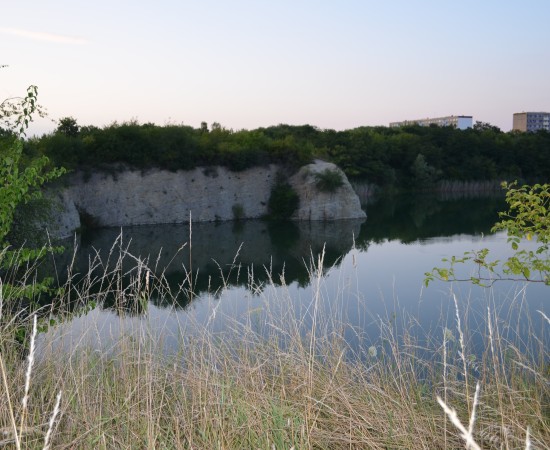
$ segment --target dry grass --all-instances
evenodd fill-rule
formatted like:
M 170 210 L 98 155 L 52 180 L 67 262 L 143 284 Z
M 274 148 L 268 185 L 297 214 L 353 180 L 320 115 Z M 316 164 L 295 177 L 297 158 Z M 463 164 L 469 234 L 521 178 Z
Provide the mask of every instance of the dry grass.
M 327 314 L 323 304 L 332 300 L 325 297 L 322 254 L 312 260 L 309 268 L 313 294 L 305 311 L 298 311 L 294 300 L 279 279 L 258 287 L 251 278 L 249 289 L 263 300 L 263 309 L 248 312 L 245 318 L 225 317 L 225 330 L 217 332 L 211 321 L 181 324 L 178 352 L 166 353 L 162 334 L 148 321 L 147 299 L 152 296 L 173 297 L 188 293 L 191 274 L 176 293 L 171 290 L 162 274 L 155 277 L 145 262 L 123 252 L 110 265 L 96 257 L 89 272 L 80 283 L 67 282 L 61 303 L 83 305 L 91 299 L 101 304 L 110 295 L 118 300 L 120 322 L 126 324 L 125 331 L 98 349 L 77 341 L 64 348 L 65 328 L 63 313 L 57 313 L 58 324 L 40 338 L 31 378 L 28 372 L 29 356 L 14 339 L 22 325 L 32 331 L 32 318 L 3 314 L 0 323 L 0 367 L 4 381 L 0 390 L 0 446 L 15 445 L 21 448 L 98 448 L 135 449 L 139 448 L 212 449 L 366 449 L 434 449 L 475 448 L 547 448 L 550 443 L 548 353 L 542 344 L 545 330 L 531 331 L 540 344 L 538 356 L 519 351 L 521 344 L 505 340 L 499 330 L 493 309 L 487 312 L 487 350 L 474 368 L 468 358 L 468 332 L 459 321 L 463 312 L 456 306 L 456 322 L 429 339 L 429 348 L 420 348 L 413 334 L 389 321 L 379 319 L 381 346 L 352 347 L 344 340 L 345 319 L 337 314 Z M 437 398 L 456 412 L 456 421 L 468 424 L 461 432 L 449 422 Z M 102 323 L 89 321 L 86 333 L 99 334 Z M 210 318 L 222 313 L 213 307 Z M 471 390 L 479 382 L 480 389 L 477 395 Z

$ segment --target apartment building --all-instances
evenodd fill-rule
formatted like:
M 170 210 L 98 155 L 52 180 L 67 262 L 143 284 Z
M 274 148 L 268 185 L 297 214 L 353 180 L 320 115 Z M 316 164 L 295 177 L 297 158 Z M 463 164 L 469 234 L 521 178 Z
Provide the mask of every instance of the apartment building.
M 471 128 L 473 124 L 473 116 L 462 116 L 464 115 L 456 116 L 452 116 L 441 117 L 435 118 L 429 118 L 414 120 L 407 120 L 398 122 L 394 122 L 390 123 L 390 127 L 400 127 L 410 125 L 431 126 L 429 125 L 446 126 L 452 126 L 458 129 L 464 129 Z
M 513 130 L 516 130 L 524 132 L 534 132 L 539 130 L 543 130 L 550 131 L 550 112 L 524 112 L 520 113 L 513 113 Z

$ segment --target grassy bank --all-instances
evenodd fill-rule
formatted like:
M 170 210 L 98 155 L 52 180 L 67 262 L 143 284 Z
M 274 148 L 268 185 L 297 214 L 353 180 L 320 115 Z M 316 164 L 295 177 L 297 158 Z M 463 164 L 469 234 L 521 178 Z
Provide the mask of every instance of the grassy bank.
M 458 298 L 455 322 L 443 325 L 421 345 L 406 324 L 416 321 L 410 317 L 400 323 L 379 319 L 381 345 L 350 346 L 343 337 L 345 331 L 361 334 L 361 330 L 350 330 L 342 314 L 327 314 L 323 305 L 329 302 L 337 310 L 339 300 L 325 297 L 322 255 L 308 266 L 313 290 L 306 310 L 299 312 L 282 279 L 259 286 L 250 278 L 249 290 L 262 300 L 263 307 L 239 317 L 226 317 L 224 331 L 216 331 L 211 320 L 219 312 L 214 304 L 207 321 L 183 321 L 178 329 L 153 330 L 145 300 L 153 296 L 190 295 L 190 275 L 175 293 L 161 274 L 155 276 L 142 261 L 134 258 L 134 267 L 127 270 L 122 258 L 133 259 L 125 254 L 111 264 L 95 259 L 88 274 L 77 284 L 74 278 L 66 283 L 61 305 L 118 299 L 117 319 L 123 331 L 106 337 L 92 311 L 86 316 L 84 334 L 103 337 L 102 345 L 90 346 L 85 339 L 70 338 L 62 310 L 56 314 L 57 322 L 47 333 L 40 333 L 32 345 L 32 316 L 10 312 L 7 306 L 16 300 L 3 293 L 0 339 L 2 381 L 0 391 L 0 446 L 42 449 L 47 434 L 53 448 L 287 449 L 402 448 L 411 449 L 464 448 L 465 442 L 438 402 L 438 397 L 456 411 L 466 429 L 475 410 L 475 419 L 471 425 L 473 440 L 483 448 L 546 448 L 550 442 L 548 353 L 543 344 L 550 322 L 541 330 L 528 330 L 534 341 L 539 343 L 537 354 L 523 351 L 524 343 L 506 340 L 492 308 L 486 312 L 485 352 L 475 362 L 467 357 L 471 331 L 464 327 Z M 178 350 L 167 354 L 164 341 L 168 334 L 180 336 Z M 23 346 L 17 339 L 23 326 L 27 331 Z M 50 316 L 43 309 L 41 324 Z M 480 386 L 479 397 L 474 400 L 477 382 Z M 54 417 L 59 392 L 59 408 Z M 29 373 L 29 359 L 34 361 Z

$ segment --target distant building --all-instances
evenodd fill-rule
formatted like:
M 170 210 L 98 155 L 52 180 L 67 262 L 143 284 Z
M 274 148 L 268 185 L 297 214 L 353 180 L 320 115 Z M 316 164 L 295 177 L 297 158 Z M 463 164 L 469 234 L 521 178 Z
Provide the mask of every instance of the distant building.
M 550 112 L 523 112 L 521 113 L 513 113 L 513 130 L 516 130 L 524 132 L 532 132 L 542 130 L 550 131 Z
M 428 118 L 416 120 L 409 120 L 398 122 L 394 122 L 390 123 L 390 127 L 400 127 L 410 125 L 431 126 L 429 125 L 446 126 L 452 126 L 458 129 L 463 129 L 472 128 L 473 122 L 472 116 L 464 116 L 450 116 L 435 118 Z

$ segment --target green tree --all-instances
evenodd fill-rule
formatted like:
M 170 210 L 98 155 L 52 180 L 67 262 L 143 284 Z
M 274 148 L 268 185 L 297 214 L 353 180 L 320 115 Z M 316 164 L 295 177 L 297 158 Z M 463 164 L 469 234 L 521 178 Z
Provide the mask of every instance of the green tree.
M 498 133 L 502 132 L 500 128 L 489 123 L 488 122 L 476 121 L 474 125 L 473 124 L 473 129 L 479 131 L 484 131 L 488 130 Z
M 500 213 L 501 220 L 494 225 L 491 231 L 506 231 L 511 249 L 511 255 L 503 260 L 490 260 L 490 253 L 487 248 L 477 251 L 468 251 L 461 257 L 454 256 L 450 259 L 442 260 L 449 265 L 443 268 L 436 267 L 432 271 L 425 274 L 425 282 L 426 286 L 434 279 L 449 281 L 469 281 L 475 284 L 486 286 L 492 285 L 495 281 L 504 280 L 534 282 L 550 285 L 550 255 L 549 251 L 550 237 L 550 184 L 525 185 L 518 187 L 517 183 L 503 183 L 503 187 L 506 191 L 506 201 L 508 205 L 508 210 Z M 477 266 L 476 275 L 465 278 L 461 278 L 456 275 L 456 266 L 468 262 L 472 262 Z M 535 249 L 525 245 L 529 241 L 536 242 Z
M 438 179 L 441 174 L 436 168 L 428 164 L 423 154 L 419 153 L 416 158 L 412 165 L 411 170 L 413 177 L 413 182 L 415 186 L 421 188 L 425 188 L 433 186 Z
M 72 117 L 64 117 L 59 120 L 56 132 L 63 134 L 68 137 L 77 137 L 79 133 L 80 128 L 76 120 Z

